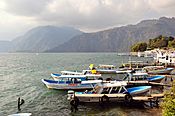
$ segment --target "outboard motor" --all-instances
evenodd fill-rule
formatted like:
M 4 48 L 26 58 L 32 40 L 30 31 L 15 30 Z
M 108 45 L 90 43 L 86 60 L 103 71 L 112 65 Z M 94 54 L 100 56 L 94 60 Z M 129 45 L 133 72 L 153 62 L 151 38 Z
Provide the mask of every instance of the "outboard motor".
M 74 99 L 74 91 L 73 90 L 69 90 L 67 96 L 68 94 L 68 96 L 67 100 L 71 100 Z

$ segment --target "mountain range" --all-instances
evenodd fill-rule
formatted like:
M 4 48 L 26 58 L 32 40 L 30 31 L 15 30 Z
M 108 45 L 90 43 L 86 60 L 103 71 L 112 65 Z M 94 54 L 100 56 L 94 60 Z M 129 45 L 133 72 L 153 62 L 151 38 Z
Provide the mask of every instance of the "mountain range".
M 60 45 L 69 40 L 73 37 L 77 35 L 82 34 L 82 32 L 78 30 L 71 27 L 64 27 L 46 26 L 40 26 L 35 28 L 34 28 L 30 30 L 25 34 L 22 36 L 17 38 L 12 41 L 13 47 L 15 51 L 30 52 L 43 52 L 47 50 L 51 49 Z
M 136 43 L 137 42 L 148 42 L 148 40 L 156 37 L 160 35 L 169 36 L 175 36 L 175 18 L 171 18 L 161 17 L 160 19 L 156 20 L 157 19 L 151 20 L 145 20 L 135 25 L 129 25 L 106 30 L 94 33 L 84 33 L 80 35 L 75 37 L 61 45 L 55 48 L 50 50 L 49 52 L 127 52 L 130 50 L 130 46 Z
M 32 29 L 27 32 L 23 35 L 14 39 L 13 41 L 0 41 L 0 52 L 9 52 L 7 51 L 14 52 L 127 52 L 130 50 L 130 46 L 137 42 L 146 42 L 150 39 L 154 38 L 160 35 L 167 36 L 175 36 L 175 18 L 170 18 L 162 17 L 158 19 L 146 20 L 144 20 L 134 25 L 128 25 L 114 28 L 97 32 L 89 33 L 85 33 L 77 29 L 71 27 L 67 27 L 45 26 L 40 26 Z

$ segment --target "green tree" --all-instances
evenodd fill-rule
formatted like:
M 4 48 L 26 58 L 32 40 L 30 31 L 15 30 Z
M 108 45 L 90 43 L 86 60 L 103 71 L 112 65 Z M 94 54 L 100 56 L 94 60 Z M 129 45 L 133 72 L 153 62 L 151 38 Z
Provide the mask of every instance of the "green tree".
M 159 48 L 170 47 L 175 48 L 175 38 L 171 36 L 167 37 L 169 36 L 163 36 L 161 35 L 157 37 L 152 39 L 149 39 L 148 44 L 144 42 L 140 42 L 135 44 L 131 46 L 131 51 L 133 52 L 144 51 L 148 48 L 150 49 Z
M 173 41 L 174 39 L 174 37 L 170 36 L 168 37 L 168 41 Z
M 167 92 L 166 92 L 163 100 L 164 100 L 162 104 L 163 112 L 163 116 L 175 116 L 175 82 L 174 80 L 172 88 Z
M 148 47 L 152 49 L 157 48 L 167 47 L 168 45 L 168 41 L 169 39 L 168 38 L 161 35 L 153 39 L 151 39 L 149 40 Z M 172 39 L 171 37 L 170 40 Z
M 168 47 L 175 48 L 175 40 L 173 41 L 169 41 L 168 43 Z
M 141 43 L 137 43 L 132 46 L 131 47 L 131 51 L 134 52 L 138 52 L 138 51 L 142 52 L 146 50 L 147 48 L 147 43 L 143 42 L 139 42 Z
M 157 43 L 157 48 L 167 47 L 168 45 L 168 40 L 165 38 L 160 39 L 159 41 L 157 41 L 156 45 Z

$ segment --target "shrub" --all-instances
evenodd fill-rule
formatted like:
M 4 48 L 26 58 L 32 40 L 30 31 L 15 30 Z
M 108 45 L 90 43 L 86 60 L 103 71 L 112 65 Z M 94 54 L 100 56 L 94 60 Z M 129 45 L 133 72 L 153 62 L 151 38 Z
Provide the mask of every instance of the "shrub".
M 175 82 L 174 80 L 172 88 L 167 92 L 166 93 L 163 100 L 164 100 L 162 104 L 162 109 L 163 107 L 162 112 L 163 110 L 163 116 L 175 116 Z

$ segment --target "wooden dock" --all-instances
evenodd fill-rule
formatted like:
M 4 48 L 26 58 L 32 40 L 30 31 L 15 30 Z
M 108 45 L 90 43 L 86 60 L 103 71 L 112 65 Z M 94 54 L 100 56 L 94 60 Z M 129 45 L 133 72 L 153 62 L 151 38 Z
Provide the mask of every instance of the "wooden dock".
M 163 98 L 164 96 L 164 94 L 162 93 L 160 94 L 152 94 L 150 95 L 154 98 Z
M 76 97 L 88 97 L 86 98 L 91 97 L 96 98 L 100 98 L 105 95 L 109 97 L 110 98 L 124 98 L 125 96 L 125 94 L 75 94 Z
M 133 97 L 133 100 L 138 101 L 149 101 L 154 98 L 152 97 L 140 96 L 136 97 Z
M 149 96 L 141 96 L 133 97 L 133 100 L 140 101 L 145 101 L 156 100 L 164 97 L 164 96 L 163 92 L 162 94 L 152 94 Z
M 93 97 L 94 98 L 100 98 L 104 96 L 104 95 L 108 97 L 110 99 L 111 98 L 125 98 L 126 94 L 75 94 L 76 97 L 80 97 L 89 98 Z M 132 100 L 137 101 L 147 102 L 151 100 L 152 101 L 159 99 L 164 97 L 164 94 L 162 93 L 160 94 L 152 94 L 149 96 L 136 96 L 132 97 Z M 124 100 L 126 99 L 122 99 Z
M 79 108 L 77 108 L 79 104 L 79 102 L 81 101 L 77 100 L 79 98 L 83 97 L 88 98 L 95 98 L 99 100 L 95 103 L 98 103 L 102 105 L 106 105 L 104 104 L 109 103 L 110 105 L 111 101 L 113 103 L 115 102 L 110 100 L 113 100 L 109 98 L 121 98 L 124 100 L 114 101 L 117 102 L 122 102 L 126 105 L 137 105 L 139 103 L 140 105 L 140 103 L 146 106 L 147 107 L 151 107 L 151 108 L 160 106 L 159 105 L 159 103 L 160 99 L 164 97 L 164 94 L 162 93 L 160 94 L 152 94 L 149 96 L 135 96 L 131 97 L 128 99 L 126 99 L 127 94 L 92 94 L 94 95 L 90 94 L 85 94 L 87 95 L 80 94 L 75 95 L 75 96 L 76 97 L 70 101 L 71 108 L 73 112 L 73 109 L 77 110 Z M 102 99 L 104 95 L 105 97 L 106 95 L 105 99 Z M 88 103 L 90 101 L 89 99 Z M 76 99 L 74 99 L 76 98 L 78 98 Z M 91 102 L 93 102 L 92 100 Z

